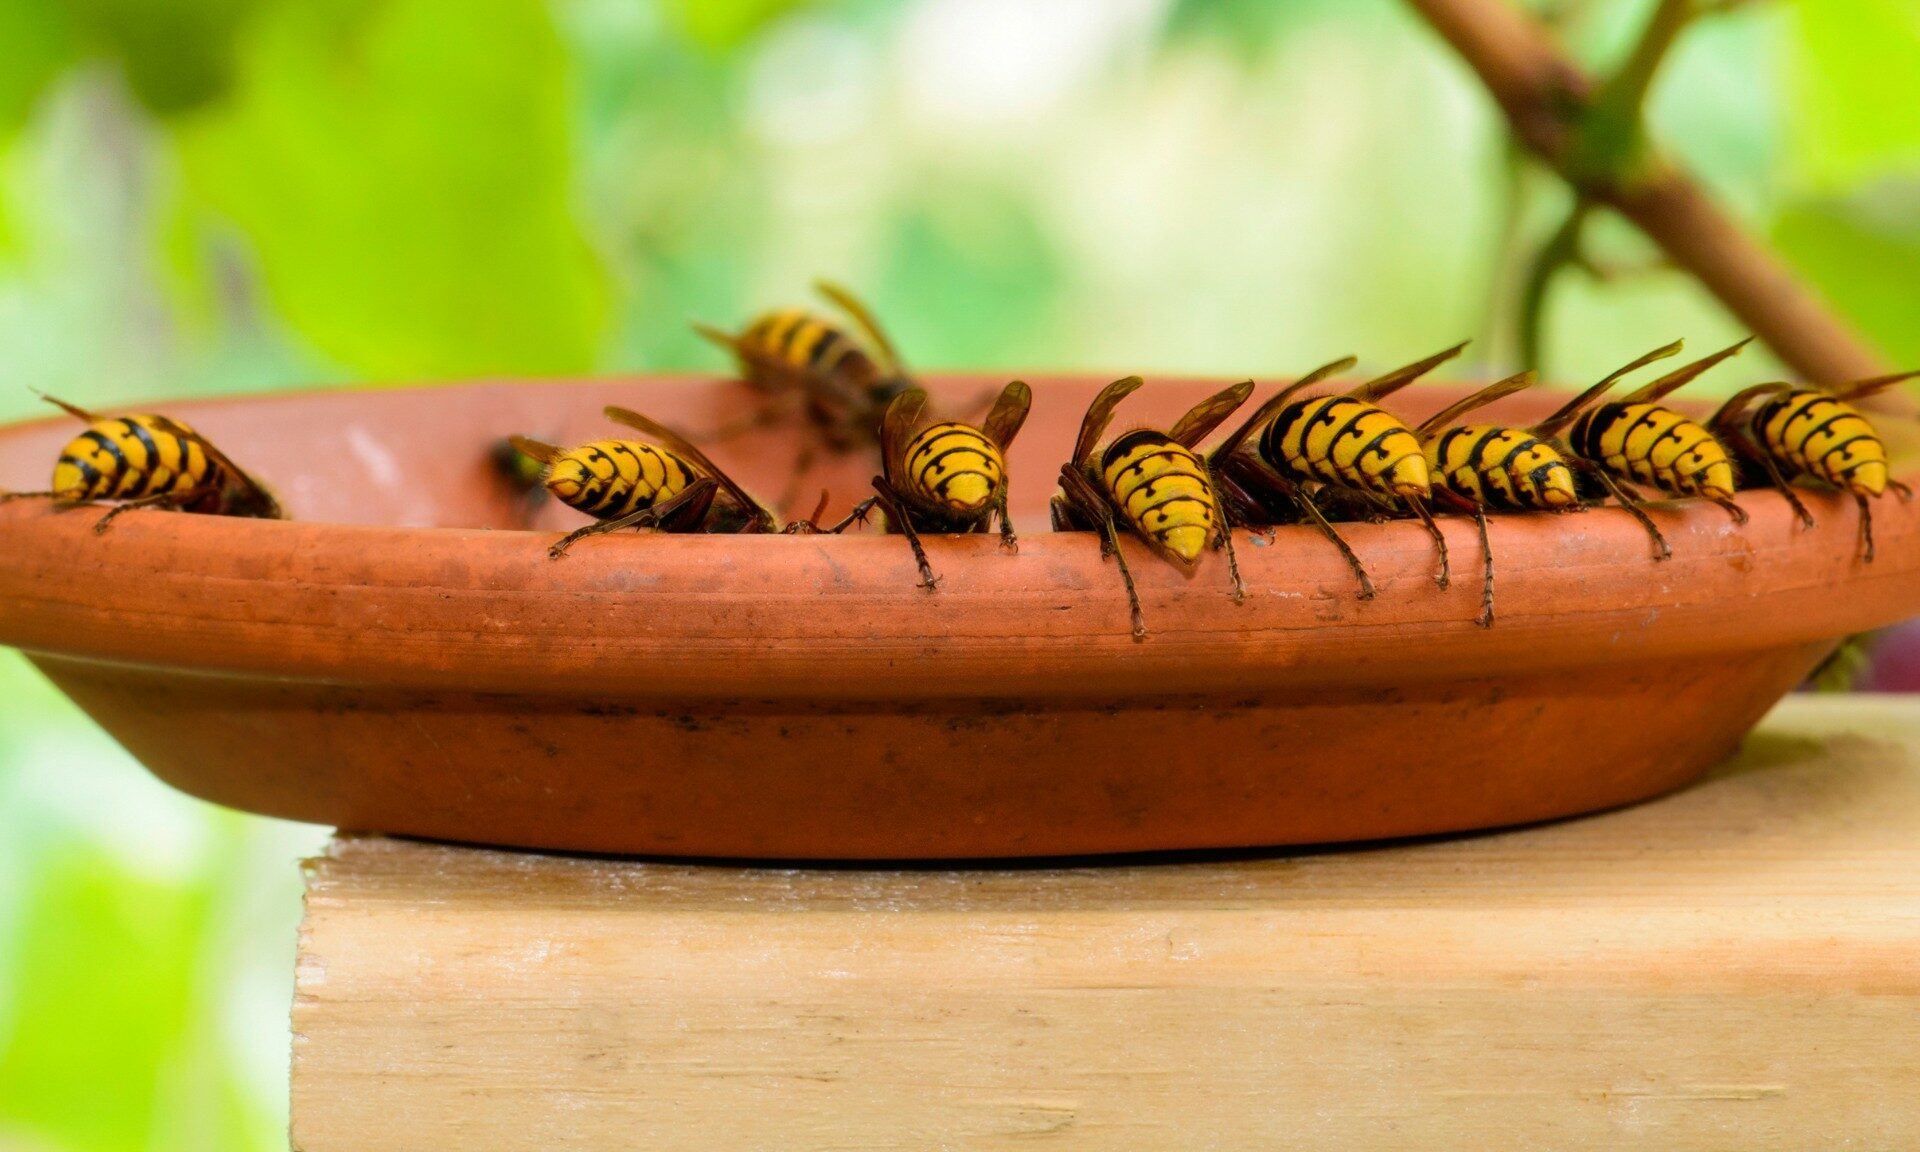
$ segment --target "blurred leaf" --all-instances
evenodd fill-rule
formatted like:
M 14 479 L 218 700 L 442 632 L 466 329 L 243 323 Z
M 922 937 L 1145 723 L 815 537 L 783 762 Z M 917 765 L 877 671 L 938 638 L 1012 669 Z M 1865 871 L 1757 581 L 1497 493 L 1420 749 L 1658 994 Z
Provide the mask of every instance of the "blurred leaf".
M 68 0 L 76 22 L 91 43 L 120 62 L 130 90 L 143 105 L 158 115 L 176 114 L 202 106 L 226 94 L 234 79 L 236 36 L 247 17 L 260 7 L 263 0 Z
M 734 48 L 751 38 L 760 30 L 780 17 L 806 5 L 807 0 L 663 0 L 663 10 L 670 26 L 681 36 L 707 50 L 719 52 Z
M 191 964 L 205 909 L 187 893 L 126 874 L 101 855 L 72 848 L 43 857 L 36 865 L 36 889 L 29 900 L 16 972 L 24 994 L 0 1060 L 0 1122 L 40 1131 L 87 1152 L 143 1152 L 150 1147 L 159 1090 L 157 1070 L 165 1066 L 186 1023 L 192 980 Z
M 943 189 L 937 199 L 910 208 L 897 221 L 887 250 L 893 255 L 875 302 L 912 368 L 1044 360 L 1047 354 L 1041 334 L 1062 273 L 1056 255 L 1027 202 L 1006 189 L 967 183 L 948 173 L 929 183 Z
M 1844 189 L 1867 177 L 1920 168 L 1920 5 L 1910 0 L 1801 0 L 1792 6 L 1796 23 L 1788 41 L 1792 55 L 1792 132 L 1795 169 L 1811 187 L 1831 191 Z
M 1332 16 L 1351 15 L 1354 7 L 1349 0 L 1289 0 L 1280 4 L 1270 0 L 1176 0 L 1165 20 L 1163 38 L 1171 45 L 1204 40 L 1217 49 L 1231 54 L 1243 64 L 1260 59 L 1274 45 L 1298 26 Z
M 66 9 L 56 0 L 0 0 L 0 150 L 18 129 L 49 82 L 75 57 L 73 29 Z
M 1805 201 L 1786 210 L 1775 223 L 1775 240 L 1792 265 L 1871 338 L 1897 364 L 1920 365 L 1920 327 L 1913 322 L 1916 285 L 1920 287 L 1920 183 L 1882 185 L 1848 198 Z
M 270 1071 L 262 1091 L 261 1052 L 283 1051 L 298 889 L 290 858 L 307 848 L 298 840 L 275 840 L 276 825 L 231 813 L 216 813 L 148 778 L 17 652 L 0 648 L 0 1149 L 70 1149 L 74 1152 L 244 1152 L 285 1148 L 285 1072 Z M 249 1035 L 237 1038 L 228 1030 L 239 1020 Z
M 75 57 L 74 36 L 67 12 L 56 0 L 0 0 L 0 156 L 4 156 L 44 90 Z M 0 185 L 0 255 L 14 248 L 5 187 Z
M 132 93 L 149 110 L 164 115 L 192 109 L 224 95 L 233 77 L 235 36 L 245 20 L 263 0 L 0 0 L 0 145 L 17 128 L 48 83 L 83 54 L 105 55 L 118 63 Z
M 596 358 L 607 308 L 603 280 L 569 209 L 570 119 L 568 63 L 544 5 L 532 0 L 334 0 L 325 4 L 289 4 L 264 14 L 243 36 L 243 79 L 230 105 L 182 124 L 178 131 L 190 193 L 239 226 L 255 249 L 268 294 L 285 320 L 322 352 L 363 373 L 389 377 L 506 372 L 566 372 L 589 368 Z
M 771 210 L 765 157 L 739 129 L 740 61 L 714 53 L 689 51 L 686 36 L 666 26 L 654 6 L 635 7 L 627 0 L 577 0 L 555 11 L 576 67 L 577 111 L 584 165 L 575 194 L 598 249 L 617 261 L 620 288 L 615 338 L 606 352 L 607 363 L 623 366 L 716 366 L 726 361 L 688 326 L 689 317 L 731 323 L 742 306 L 741 293 L 779 215 Z

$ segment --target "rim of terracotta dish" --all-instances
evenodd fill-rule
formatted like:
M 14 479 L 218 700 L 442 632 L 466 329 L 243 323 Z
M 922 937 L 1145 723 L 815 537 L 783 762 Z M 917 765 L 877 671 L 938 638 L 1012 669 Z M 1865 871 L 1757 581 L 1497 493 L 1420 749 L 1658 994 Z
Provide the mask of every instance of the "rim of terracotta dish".
M 1500 616 L 1493 629 L 1479 628 L 1480 548 L 1472 520 L 1447 517 L 1443 526 L 1454 557 L 1452 588 L 1435 588 L 1432 544 L 1417 523 L 1342 526 L 1380 588 L 1374 601 L 1359 601 L 1346 565 L 1310 526 L 1281 527 L 1271 544 L 1244 530 L 1235 536 L 1248 595 L 1238 606 L 1228 598 L 1225 561 L 1213 553 L 1189 576 L 1126 543 L 1151 635 L 1135 642 L 1117 572 L 1090 534 L 1051 534 L 1028 523 L 1016 556 L 986 536 L 929 540 L 942 584 L 923 591 L 903 540 L 881 535 L 770 537 L 628 535 L 602 538 L 555 563 L 544 552 L 553 533 L 147 515 L 126 516 L 102 537 L 90 531 L 98 513 L 23 502 L 0 508 L 0 643 L 67 657 L 221 674 L 489 692 L 617 696 L 670 688 L 683 699 L 1103 698 L 1462 678 L 1531 671 L 1547 676 L 1614 661 L 1697 658 L 1817 641 L 1888 624 L 1920 608 L 1920 510 L 1889 498 L 1876 504 L 1877 561 L 1860 562 L 1853 501 L 1835 494 L 1805 493 L 1819 524 L 1804 530 L 1776 492 L 1742 493 L 1752 520 L 1743 528 L 1705 502 L 1663 503 L 1653 513 L 1673 545 L 1673 560 L 1653 562 L 1643 530 L 1622 509 L 1499 517 L 1492 524 Z M 178 406 L 274 405 L 281 394 Z M 0 439 L 46 424 L 0 429 Z M 457 403 L 458 386 L 431 389 Z M 948 377 L 960 389 L 980 377 Z

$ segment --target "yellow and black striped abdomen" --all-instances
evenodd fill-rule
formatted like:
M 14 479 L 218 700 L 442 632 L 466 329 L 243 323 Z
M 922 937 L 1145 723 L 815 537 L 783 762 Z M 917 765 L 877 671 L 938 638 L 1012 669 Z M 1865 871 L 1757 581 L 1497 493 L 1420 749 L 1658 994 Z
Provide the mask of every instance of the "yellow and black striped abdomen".
M 612 519 L 645 509 L 678 495 L 699 475 L 695 469 L 680 457 L 654 445 L 638 441 L 605 440 L 565 450 L 550 466 L 545 484 L 558 500 L 599 519 Z
M 1348 396 L 1313 397 L 1284 407 L 1262 433 L 1261 452 L 1270 464 L 1284 475 L 1399 496 L 1428 496 L 1430 476 L 1419 440 L 1402 421 L 1374 405 Z
M 1878 496 L 1886 490 L 1888 471 L 1885 448 L 1871 424 L 1856 408 L 1818 391 L 1801 390 L 1775 397 L 1757 411 L 1753 425 L 1764 447 L 1792 473 L 1806 474 L 1861 495 Z
M 748 350 L 793 369 L 831 374 L 844 368 L 871 371 L 870 360 L 845 333 L 826 321 L 800 310 L 782 310 L 759 318 L 740 335 L 740 342 Z M 747 364 L 748 374 L 752 375 L 752 364 Z
M 912 496 L 932 507 L 960 515 L 976 514 L 986 509 L 998 496 L 1005 481 L 1005 462 L 999 449 L 977 428 L 958 422 L 940 422 L 925 428 L 910 442 L 904 454 L 905 482 Z
M 1663 405 L 1642 402 L 1606 404 L 1582 416 L 1572 431 L 1571 442 L 1579 454 L 1624 479 L 1654 487 L 1673 495 L 1699 495 L 1714 499 L 1732 499 L 1736 489 L 1733 466 L 1724 448 L 1704 426 Z
M 1491 425 L 1454 426 L 1427 443 L 1426 455 L 1433 482 L 1492 508 L 1504 510 L 1539 510 L 1566 507 L 1578 502 L 1573 471 L 1557 448 L 1524 429 Z
M 136 415 L 98 420 L 64 447 L 53 472 L 52 491 L 65 498 L 84 500 L 126 500 L 221 486 L 227 481 L 226 470 L 207 450 L 204 442 L 192 429 L 175 421 L 156 416 Z
M 1130 526 L 1163 553 L 1190 566 L 1214 538 L 1221 520 L 1206 464 L 1194 452 L 1162 433 L 1142 429 L 1118 438 L 1102 455 L 1101 479 Z

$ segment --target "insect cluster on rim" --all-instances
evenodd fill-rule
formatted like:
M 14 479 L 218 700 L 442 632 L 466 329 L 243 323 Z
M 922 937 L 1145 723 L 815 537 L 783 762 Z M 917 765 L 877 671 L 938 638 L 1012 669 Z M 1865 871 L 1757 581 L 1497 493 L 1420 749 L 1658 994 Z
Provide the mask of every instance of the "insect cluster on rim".
M 1467 347 L 1457 344 L 1354 385 L 1330 383 L 1358 363 L 1351 355 L 1325 364 L 1282 386 L 1208 449 L 1202 445 L 1253 399 L 1251 379 L 1214 391 L 1165 428 L 1148 424 L 1108 435 L 1121 404 L 1146 386 L 1139 375 L 1112 380 L 1089 402 L 1049 503 L 1054 531 L 1093 533 L 1119 573 L 1135 639 L 1148 636 L 1146 613 L 1125 540 L 1189 575 L 1210 551 L 1224 554 L 1231 598 L 1240 604 L 1250 592 L 1234 546 L 1238 528 L 1271 545 L 1282 527 L 1309 525 L 1337 549 L 1365 602 L 1381 590 L 1349 536 L 1352 525 L 1416 520 L 1432 544 L 1432 579 L 1450 587 L 1449 540 L 1436 515 L 1471 516 L 1482 556 L 1478 624 L 1496 622 L 1495 524 L 1501 516 L 1575 513 L 1613 503 L 1637 520 L 1658 562 L 1674 554 L 1648 499 L 1701 500 L 1723 507 L 1737 529 L 1749 521 L 1741 490 L 1776 489 L 1804 527 L 1816 522 L 1802 493 L 1819 488 L 1850 495 L 1859 510 L 1858 562 L 1874 561 L 1874 506 L 1888 491 L 1907 502 L 1913 492 L 1893 476 L 1886 445 L 1857 401 L 1919 377 L 1916 371 L 1828 387 L 1769 382 L 1740 389 L 1703 420 L 1667 403 L 1671 394 L 1742 352 L 1745 340 L 1687 363 L 1616 398 L 1624 379 L 1683 351 L 1678 340 L 1635 358 L 1531 424 L 1474 415 L 1538 385 L 1533 372 L 1519 373 L 1464 394 L 1413 424 L 1385 405 Z M 886 531 L 907 542 L 922 589 L 942 586 L 926 539 L 997 533 L 1004 554 L 1020 550 L 1011 505 L 1014 446 L 1037 400 L 1023 380 L 1005 383 L 979 421 L 932 413 L 933 399 L 907 376 L 890 340 L 867 308 L 845 290 L 823 283 L 819 290 L 853 322 L 851 331 L 799 309 L 773 310 L 734 334 L 700 329 L 735 353 L 745 385 L 766 403 L 741 428 L 787 421 L 835 452 L 871 451 L 878 463 L 871 494 L 827 526 L 825 491 L 811 516 L 781 522 L 812 449 L 804 447 L 785 496 L 770 507 L 753 496 L 688 435 L 629 407 L 605 407 L 603 415 L 628 431 L 566 446 L 519 434 L 489 443 L 490 472 L 520 500 L 540 492 L 588 518 L 548 547 L 556 560 L 586 538 L 629 529 L 700 535 L 841 534 L 881 508 Z M 107 505 L 96 532 L 138 508 L 272 520 L 286 515 L 274 494 L 190 425 L 162 414 L 103 416 L 48 398 L 86 427 L 59 450 L 47 490 L 0 494 L 0 503 L 40 497 L 61 506 Z

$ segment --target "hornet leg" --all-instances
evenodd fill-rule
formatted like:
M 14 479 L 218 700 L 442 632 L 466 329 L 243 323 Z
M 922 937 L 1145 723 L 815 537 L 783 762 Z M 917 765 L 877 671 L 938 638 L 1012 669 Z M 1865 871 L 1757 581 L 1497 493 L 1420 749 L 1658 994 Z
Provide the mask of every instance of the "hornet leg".
M 1214 546 L 1218 550 L 1224 549 L 1228 560 L 1232 599 L 1237 605 L 1245 602 L 1245 587 L 1239 568 L 1231 537 L 1232 529 L 1232 518 L 1228 515 L 1221 497 L 1221 486 L 1214 468 L 1209 463 L 1207 470 L 1210 492 L 1221 517 Z
M 1481 627 L 1491 628 L 1494 622 L 1494 567 L 1488 531 L 1486 511 L 1485 506 L 1476 501 L 1474 505 L 1474 512 L 1483 555 L 1483 577 L 1482 612 L 1478 622 Z
M 1790 506 L 1803 527 L 1810 529 L 1815 526 L 1815 520 L 1804 504 L 1792 490 L 1789 480 L 1784 476 L 1773 456 L 1742 433 L 1750 457 L 1759 460 L 1774 487 L 1778 489 Z
M 1664 536 L 1643 509 L 1639 501 L 1625 491 L 1623 487 L 1603 468 L 1594 465 L 1593 471 L 1617 502 L 1634 516 L 1648 533 L 1657 550 L 1655 561 L 1663 561 L 1671 558 L 1671 550 Z
M 1296 486 L 1288 485 L 1288 493 L 1296 504 L 1309 518 L 1327 539 L 1333 543 L 1340 552 L 1358 581 L 1360 588 L 1358 599 L 1371 600 L 1376 596 L 1376 589 L 1360 559 L 1320 509 L 1311 495 L 1302 491 Z
M 142 508 L 159 508 L 174 510 L 216 493 L 218 489 L 211 486 L 201 486 L 181 492 L 158 493 L 120 503 L 109 509 L 93 527 L 95 534 L 104 534 L 115 519 L 127 512 Z
M 1135 641 L 1144 641 L 1148 635 L 1140 602 L 1131 573 L 1119 544 L 1117 529 L 1112 516 L 1103 517 L 1102 526 L 1104 538 L 1103 553 L 1110 553 L 1116 561 L 1127 593 L 1132 621 L 1132 634 Z
M 778 533 L 786 535 L 809 535 L 822 532 L 820 521 L 824 516 L 830 500 L 830 491 L 823 489 L 814 510 L 808 517 L 791 522 L 780 528 Z
M 872 509 L 879 501 L 877 496 L 868 498 L 853 507 L 842 520 L 829 527 L 817 527 L 816 531 L 826 534 L 840 534 L 856 524 L 865 525 Z
M 1438 553 L 1440 570 L 1436 578 L 1436 583 L 1442 590 L 1450 586 L 1450 568 L 1447 545 L 1443 534 L 1435 522 L 1423 499 L 1416 497 L 1406 497 L 1405 502 L 1421 520 L 1427 531 L 1434 541 Z
M 1148 635 L 1136 586 L 1119 543 L 1119 534 L 1112 510 L 1091 482 L 1070 463 L 1061 468 L 1061 496 L 1054 499 L 1054 514 L 1056 527 L 1065 519 L 1069 524 L 1076 520 L 1093 523 L 1100 536 L 1102 559 L 1111 556 L 1116 560 L 1128 598 L 1132 623 L 1132 637 L 1137 642 L 1144 641 Z
M 1228 561 L 1231 590 L 1230 596 L 1237 605 L 1245 602 L 1245 586 L 1238 566 L 1236 553 L 1231 538 L 1232 526 L 1223 523 L 1219 529 L 1214 546 L 1216 550 L 1224 550 Z
M 1862 550 L 1862 563 L 1870 563 L 1874 560 L 1875 550 L 1872 532 L 1870 501 L 1866 496 L 1856 493 L 1855 499 L 1860 511 Z
M 873 481 L 881 506 L 887 515 L 890 528 L 897 527 L 907 540 L 913 552 L 921 577 L 920 585 L 930 593 L 935 591 L 940 579 L 933 572 L 917 532 L 906 509 L 904 502 L 900 500 L 897 493 L 883 477 L 876 476 Z
M 588 537 L 617 531 L 625 528 L 653 526 L 679 513 L 698 513 L 690 520 L 703 520 L 718 489 L 717 483 L 710 478 L 702 478 L 667 501 L 613 519 L 592 523 L 569 533 L 549 548 L 550 560 L 561 560 L 575 543 Z
M 616 519 L 592 523 L 570 532 L 549 548 L 550 560 L 558 560 L 564 557 L 573 545 L 586 538 L 640 525 L 644 521 L 651 521 L 654 517 L 651 509 L 644 509 Z

